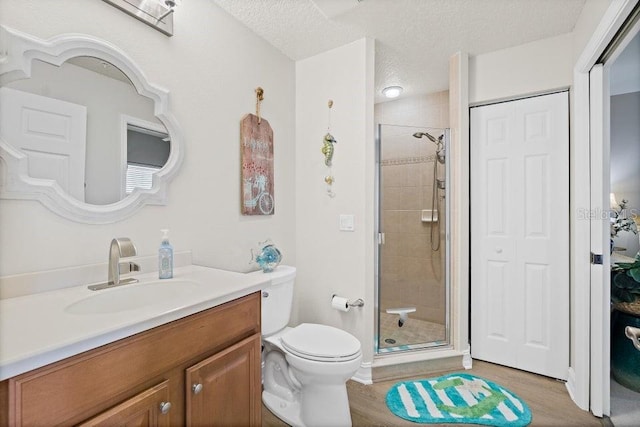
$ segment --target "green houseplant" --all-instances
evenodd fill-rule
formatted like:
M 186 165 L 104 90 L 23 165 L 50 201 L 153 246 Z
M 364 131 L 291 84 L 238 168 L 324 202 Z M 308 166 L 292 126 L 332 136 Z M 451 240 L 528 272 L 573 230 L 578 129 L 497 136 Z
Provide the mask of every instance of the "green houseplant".
M 611 320 L 611 373 L 617 382 L 630 389 L 640 392 L 640 340 L 637 335 L 640 330 L 640 252 L 632 262 L 620 262 L 613 265 L 611 269 L 611 305 L 612 309 Z M 627 199 L 611 210 L 611 248 L 613 252 L 613 239 L 621 230 L 637 234 L 638 229 L 634 220 L 628 216 L 626 209 Z
M 640 256 L 637 254 L 633 263 L 618 263 L 613 266 L 611 270 L 612 275 L 611 280 L 611 301 L 614 307 L 623 303 L 635 303 L 640 297 Z

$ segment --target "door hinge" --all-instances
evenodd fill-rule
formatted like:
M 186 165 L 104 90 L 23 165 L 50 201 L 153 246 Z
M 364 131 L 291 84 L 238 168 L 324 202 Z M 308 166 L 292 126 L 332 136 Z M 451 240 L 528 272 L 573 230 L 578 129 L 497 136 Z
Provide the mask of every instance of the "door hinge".
M 385 234 L 383 233 L 378 233 L 378 243 L 379 245 L 383 245 L 385 242 Z
M 602 265 L 603 263 L 603 255 L 601 254 L 594 254 L 592 251 L 590 255 L 590 260 L 591 264 Z

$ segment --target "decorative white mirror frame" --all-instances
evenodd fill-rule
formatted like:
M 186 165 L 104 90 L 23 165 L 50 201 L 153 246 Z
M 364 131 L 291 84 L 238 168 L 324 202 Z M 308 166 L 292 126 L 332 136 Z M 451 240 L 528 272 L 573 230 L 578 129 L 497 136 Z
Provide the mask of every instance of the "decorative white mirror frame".
M 0 139 L 0 160 L 6 168 L 4 177 L 0 182 L 0 199 L 15 199 L 38 200 L 49 209 L 62 217 L 78 222 L 94 224 L 114 223 L 131 215 L 145 204 L 162 205 L 167 204 L 167 185 L 177 172 L 183 156 L 183 150 L 180 129 L 168 108 L 169 102 L 169 92 L 148 82 L 143 72 L 123 51 L 108 42 L 88 35 L 78 34 L 66 34 L 43 40 L 4 26 L 0 26 L 0 87 L 12 81 L 31 77 L 32 60 L 39 60 L 59 66 L 72 57 L 85 56 L 101 58 L 118 68 L 128 77 L 138 93 L 154 101 L 154 114 L 165 126 L 171 139 L 170 155 L 165 165 L 153 175 L 152 189 L 146 190 L 137 188 L 131 194 L 119 201 L 108 205 L 91 205 L 75 199 L 68 194 L 53 180 L 32 178 L 28 175 L 27 157 L 8 142 Z

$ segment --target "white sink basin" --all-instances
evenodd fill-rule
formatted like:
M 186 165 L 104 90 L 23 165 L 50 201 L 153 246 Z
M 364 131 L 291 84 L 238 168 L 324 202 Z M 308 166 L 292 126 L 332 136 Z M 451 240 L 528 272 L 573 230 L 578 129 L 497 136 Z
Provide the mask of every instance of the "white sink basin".
M 169 302 L 193 293 L 203 285 L 194 281 L 174 279 L 169 279 L 137 284 L 126 285 L 112 289 L 96 290 L 96 294 L 70 304 L 64 309 L 67 313 L 84 315 L 114 313 L 138 309 L 144 307 Z

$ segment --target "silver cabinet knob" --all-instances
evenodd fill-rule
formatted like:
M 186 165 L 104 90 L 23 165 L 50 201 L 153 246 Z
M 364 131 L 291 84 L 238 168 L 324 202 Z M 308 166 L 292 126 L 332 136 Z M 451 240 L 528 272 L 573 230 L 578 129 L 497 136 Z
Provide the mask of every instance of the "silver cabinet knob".
M 161 402 L 160 405 L 160 410 L 162 414 L 167 414 L 169 411 L 171 407 L 171 403 L 169 402 Z
M 502 253 L 503 250 L 501 249 L 503 248 L 497 247 L 495 249 L 496 253 Z
M 262 293 L 262 297 L 265 298 L 269 297 L 269 293 L 266 291 L 265 291 Z
M 194 384 L 192 387 L 192 390 L 194 394 L 198 394 L 202 391 L 203 387 L 203 385 L 199 383 L 198 384 Z

